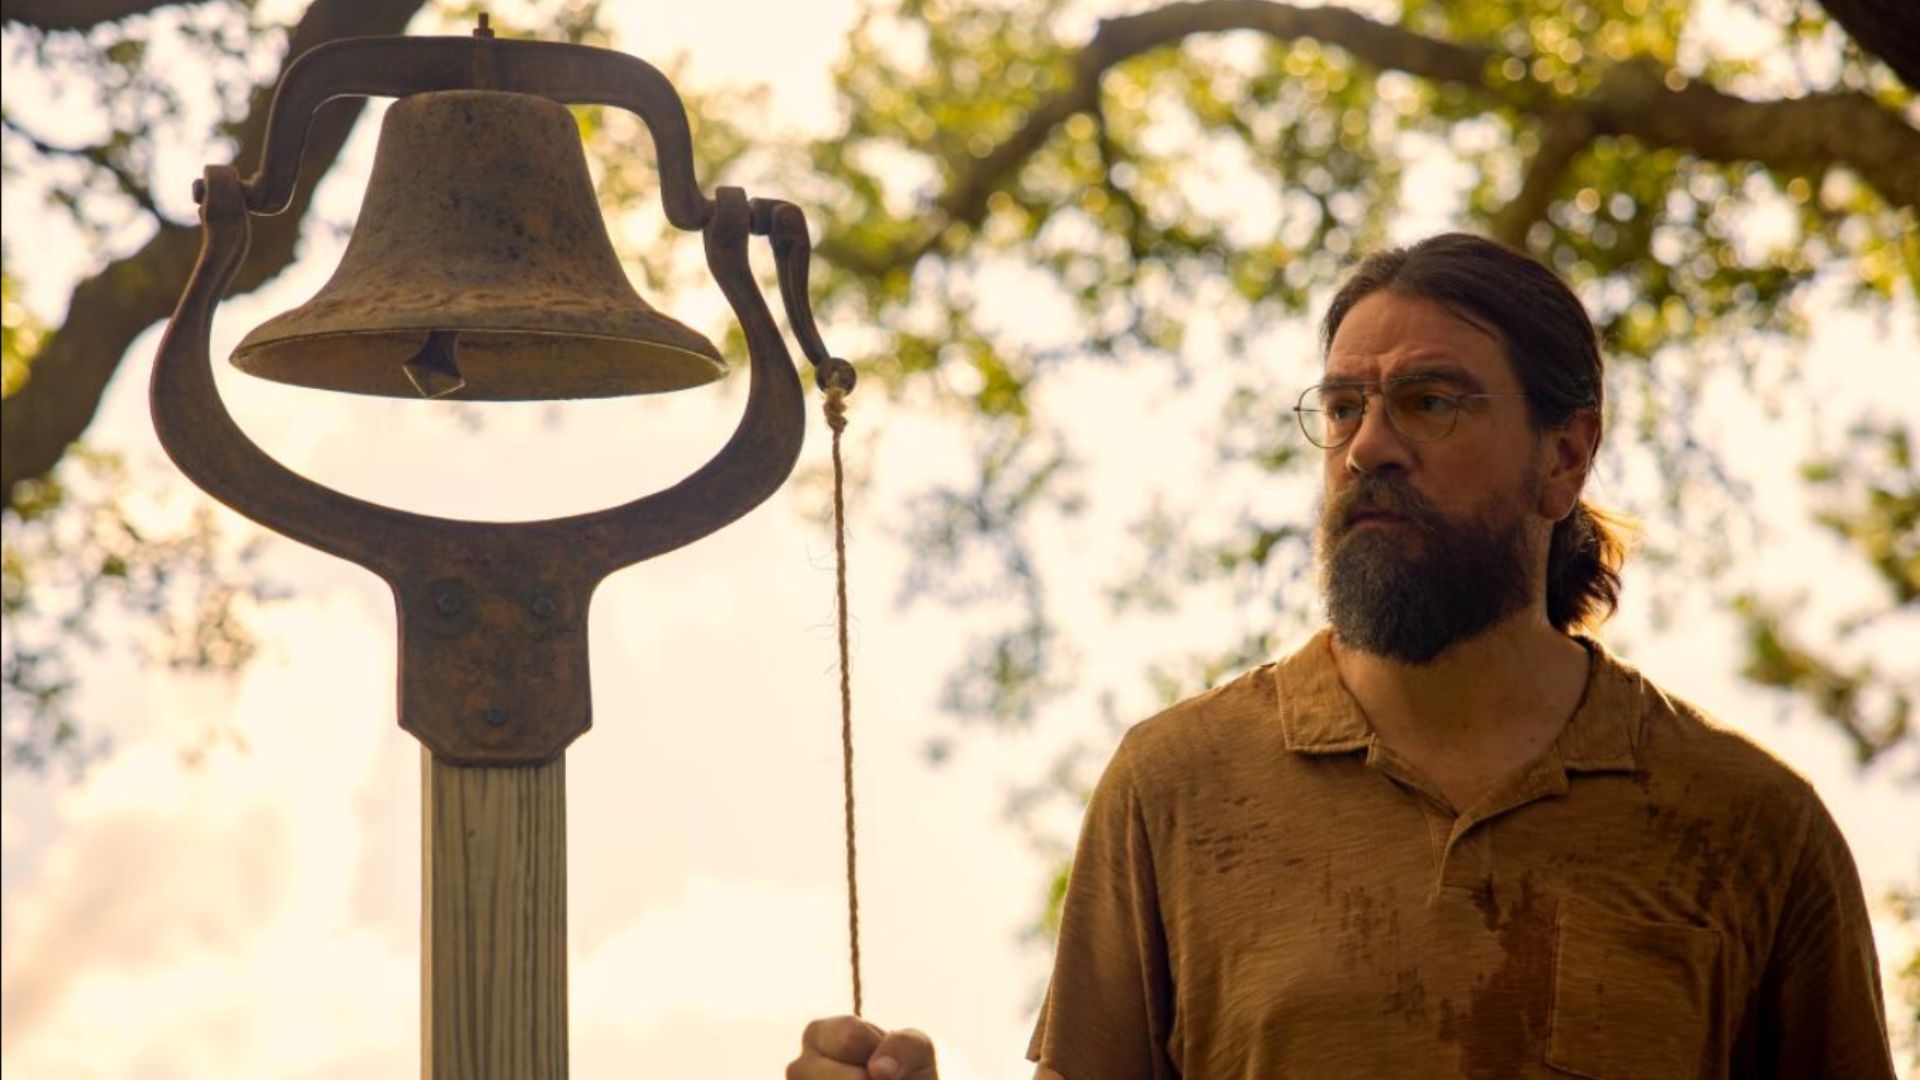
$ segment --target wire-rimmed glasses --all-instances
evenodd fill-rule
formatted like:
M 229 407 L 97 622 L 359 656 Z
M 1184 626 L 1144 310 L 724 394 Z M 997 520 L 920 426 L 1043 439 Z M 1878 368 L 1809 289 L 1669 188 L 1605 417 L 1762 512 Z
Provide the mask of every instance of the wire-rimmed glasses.
M 1525 398 L 1525 393 L 1465 392 L 1451 379 L 1432 375 L 1409 375 L 1378 382 L 1328 382 L 1305 389 L 1293 410 L 1307 440 L 1324 449 L 1335 449 L 1348 443 L 1359 431 L 1370 395 L 1378 395 L 1386 404 L 1386 417 L 1395 431 L 1410 441 L 1424 443 L 1440 442 L 1454 432 L 1460 416 L 1471 401 L 1501 398 Z

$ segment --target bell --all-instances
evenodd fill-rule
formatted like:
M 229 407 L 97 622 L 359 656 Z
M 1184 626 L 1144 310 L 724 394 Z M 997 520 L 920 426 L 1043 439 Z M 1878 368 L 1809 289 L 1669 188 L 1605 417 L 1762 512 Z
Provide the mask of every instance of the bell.
M 259 325 L 237 346 L 231 361 L 244 371 L 285 383 L 364 394 L 494 400 L 587 398 L 683 389 L 713 381 L 727 370 L 716 348 L 702 335 L 652 308 L 635 293 L 614 254 L 590 181 L 577 125 L 566 107 L 540 96 L 492 91 L 443 91 L 402 97 L 387 112 L 363 207 L 338 269 L 309 302 Z

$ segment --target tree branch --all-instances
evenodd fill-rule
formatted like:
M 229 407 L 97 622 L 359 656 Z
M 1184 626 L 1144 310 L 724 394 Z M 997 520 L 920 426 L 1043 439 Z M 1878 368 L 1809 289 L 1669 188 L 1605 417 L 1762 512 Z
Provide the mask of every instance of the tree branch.
M 179 5 L 180 0 L 0 0 L 0 20 L 19 24 L 43 31 L 84 31 L 98 25 L 149 12 L 162 7 Z
M 1102 186 L 1110 199 L 1121 206 L 1127 215 L 1126 236 L 1130 261 L 1136 273 L 1144 256 L 1148 253 L 1149 241 L 1146 235 L 1147 212 L 1127 187 L 1119 182 L 1115 174 L 1116 166 L 1123 163 L 1123 154 L 1112 135 L 1105 110 L 1097 98 L 1093 110 L 1096 127 L 1096 143 L 1101 162 Z
M 1193 35 L 1252 29 L 1282 40 L 1305 37 L 1339 45 L 1375 67 L 1403 70 L 1442 82 L 1478 84 L 1491 54 L 1482 49 L 1440 42 L 1337 7 L 1299 8 L 1272 0 L 1184 0 L 1136 14 L 1102 20 L 1075 60 L 1076 79 L 1069 88 L 1032 110 L 1023 126 L 962 174 L 938 203 L 950 221 L 976 227 L 984 217 L 988 196 L 1004 184 L 1068 117 L 1093 110 L 1101 79 L 1108 70 L 1138 55 L 1176 44 Z
M 1813 171 L 1833 165 L 1847 165 L 1893 206 L 1920 206 L 1920 136 L 1899 114 L 1863 94 L 1851 92 L 1809 94 L 1800 98 L 1756 101 L 1730 95 L 1696 81 L 1670 85 L 1673 74 L 1648 59 L 1613 66 L 1584 105 L 1600 134 L 1630 135 L 1650 147 L 1680 149 L 1706 159 L 1724 162 L 1749 161 L 1780 169 Z
M 1494 216 L 1488 230 L 1492 237 L 1518 249 L 1525 250 L 1527 233 L 1535 221 L 1543 218 L 1561 180 L 1576 159 L 1591 143 L 1595 135 L 1592 123 L 1582 114 L 1564 114 L 1548 118 L 1541 124 L 1539 148 L 1528 165 L 1521 191 Z
M 40 477 L 50 471 L 90 423 L 109 382 L 136 336 L 171 310 L 197 255 L 199 228 L 162 221 L 155 234 L 139 251 L 117 260 L 75 286 L 63 324 L 44 339 L 25 385 L 0 405 L 0 487 L 10 508 L 19 482 Z M 234 293 L 249 291 L 271 279 L 292 261 L 316 182 L 333 164 L 363 106 L 359 100 L 347 99 L 320 109 L 310 127 L 294 202 L 284 214 L 255 220 L 249 256 L 235 282 Z M 400 33 L 425 0 L 316 0 L 292 32 L 284 65 L 320 43 L 342 37 Z M 273 84 L 256 89 L 238 136 L 236 162 L 250 165 L 261 156 Z
M 1920 7 L 1909 0 L 1818 0 L 1821 6 L 1863 50 L 1887 64 L 1909 88 L 1920 90 Z
M 119 190 L 143 210 L 164 224 L 178 224 L 161 212 L 153 200 L 151 192 L 122 165 L 113 160 L 110 146 L 104 144 L 80 147 L 69 147 L 49 143 L 18 123 L 10 116 L 0 115 L 0 125 L 27 142 L 43 155 L 75 158 L 103 170 L 113 178 Z
M 1018 130 L 958 174 L 936 204 L 940 212 L 919 241 L 882 258 L 858 258 L 830 243 L 817 249 L 824 258 L 842 258 L 849 269 L 870 273 L 913 263 L 937 245 L 949 225 L 979 226 L 992 193 L 1008 184 L 1062 122 L 1095 107 L 1100 80 L 1108 70 L 1134 56 L 1178 44 L 1189 36 L 1247 29 L 1280 40 L 1307 38 L 1342 49 L 1369 66 L 1468 90 L 1492 107 L 1504 107 L 1569 132 L 1631 136 L 1651 147 L 1681 149 L 1708 160 L 1752 162 L 1799 172 L 1846 164 L 1895 206 L 1920 205 L 1920 132 L 1870 98 L 1852 92 L 1813 94 L 1793 99 L 1753 101 L 1697 83 L 1669 82 L 1670 72 L 1648 60 L 1615 65 L 1590 95 L 1567 98 L 1531 81 L 1506 82 L 1491 75 L 1504 53 L 1432 38 L 1337 7 L 1301 8 L 1276 0 L 1183 0 L 1136 14 L 1106 19 L 1074 59 L 1075 81 L 1033 109 Z M 1498 228 L 1524 235 L 1523 204 L 1504 211 Z M 1563 171 L 1579 148 L 1555 147 L 1570 156 L 1553 168 Z M 1536 184 L 1556 178 L 1542 172 Z

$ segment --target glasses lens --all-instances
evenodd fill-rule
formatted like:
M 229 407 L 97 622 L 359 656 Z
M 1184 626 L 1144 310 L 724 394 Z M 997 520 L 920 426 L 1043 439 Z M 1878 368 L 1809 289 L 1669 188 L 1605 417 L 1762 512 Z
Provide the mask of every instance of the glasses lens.
M 1310 441 L 1324 448 L 1337 446 L 1349 439 L 1357 429 L 1365 406 L 1364 393 L 1360 388 L 1345 386 L 1321 386 L 1309 389 L 1302 397 L 1299 409 L 1301 424 Z
M 1440 441 L 1452 432 L 1462 404 L 1458 391 L 1445 381 L 1416 379 L 1393 385 L 1386 392 L 1387 405 L 1394 427 L 1408 439 L 1423 442 Z

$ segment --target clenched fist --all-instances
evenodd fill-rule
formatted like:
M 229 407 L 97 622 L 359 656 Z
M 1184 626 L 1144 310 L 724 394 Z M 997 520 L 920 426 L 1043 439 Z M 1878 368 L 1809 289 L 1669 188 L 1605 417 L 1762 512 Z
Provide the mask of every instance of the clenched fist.
M 889 1032 L 854 1016 L 843 1016 L 811 1022 L 804 1031 L 801 1055 L 790 1064 L 786 1072 L 788 1080 L 937 1080 L 934 1050 L 929 1038 L 917 1030 L 905 1029 Z

